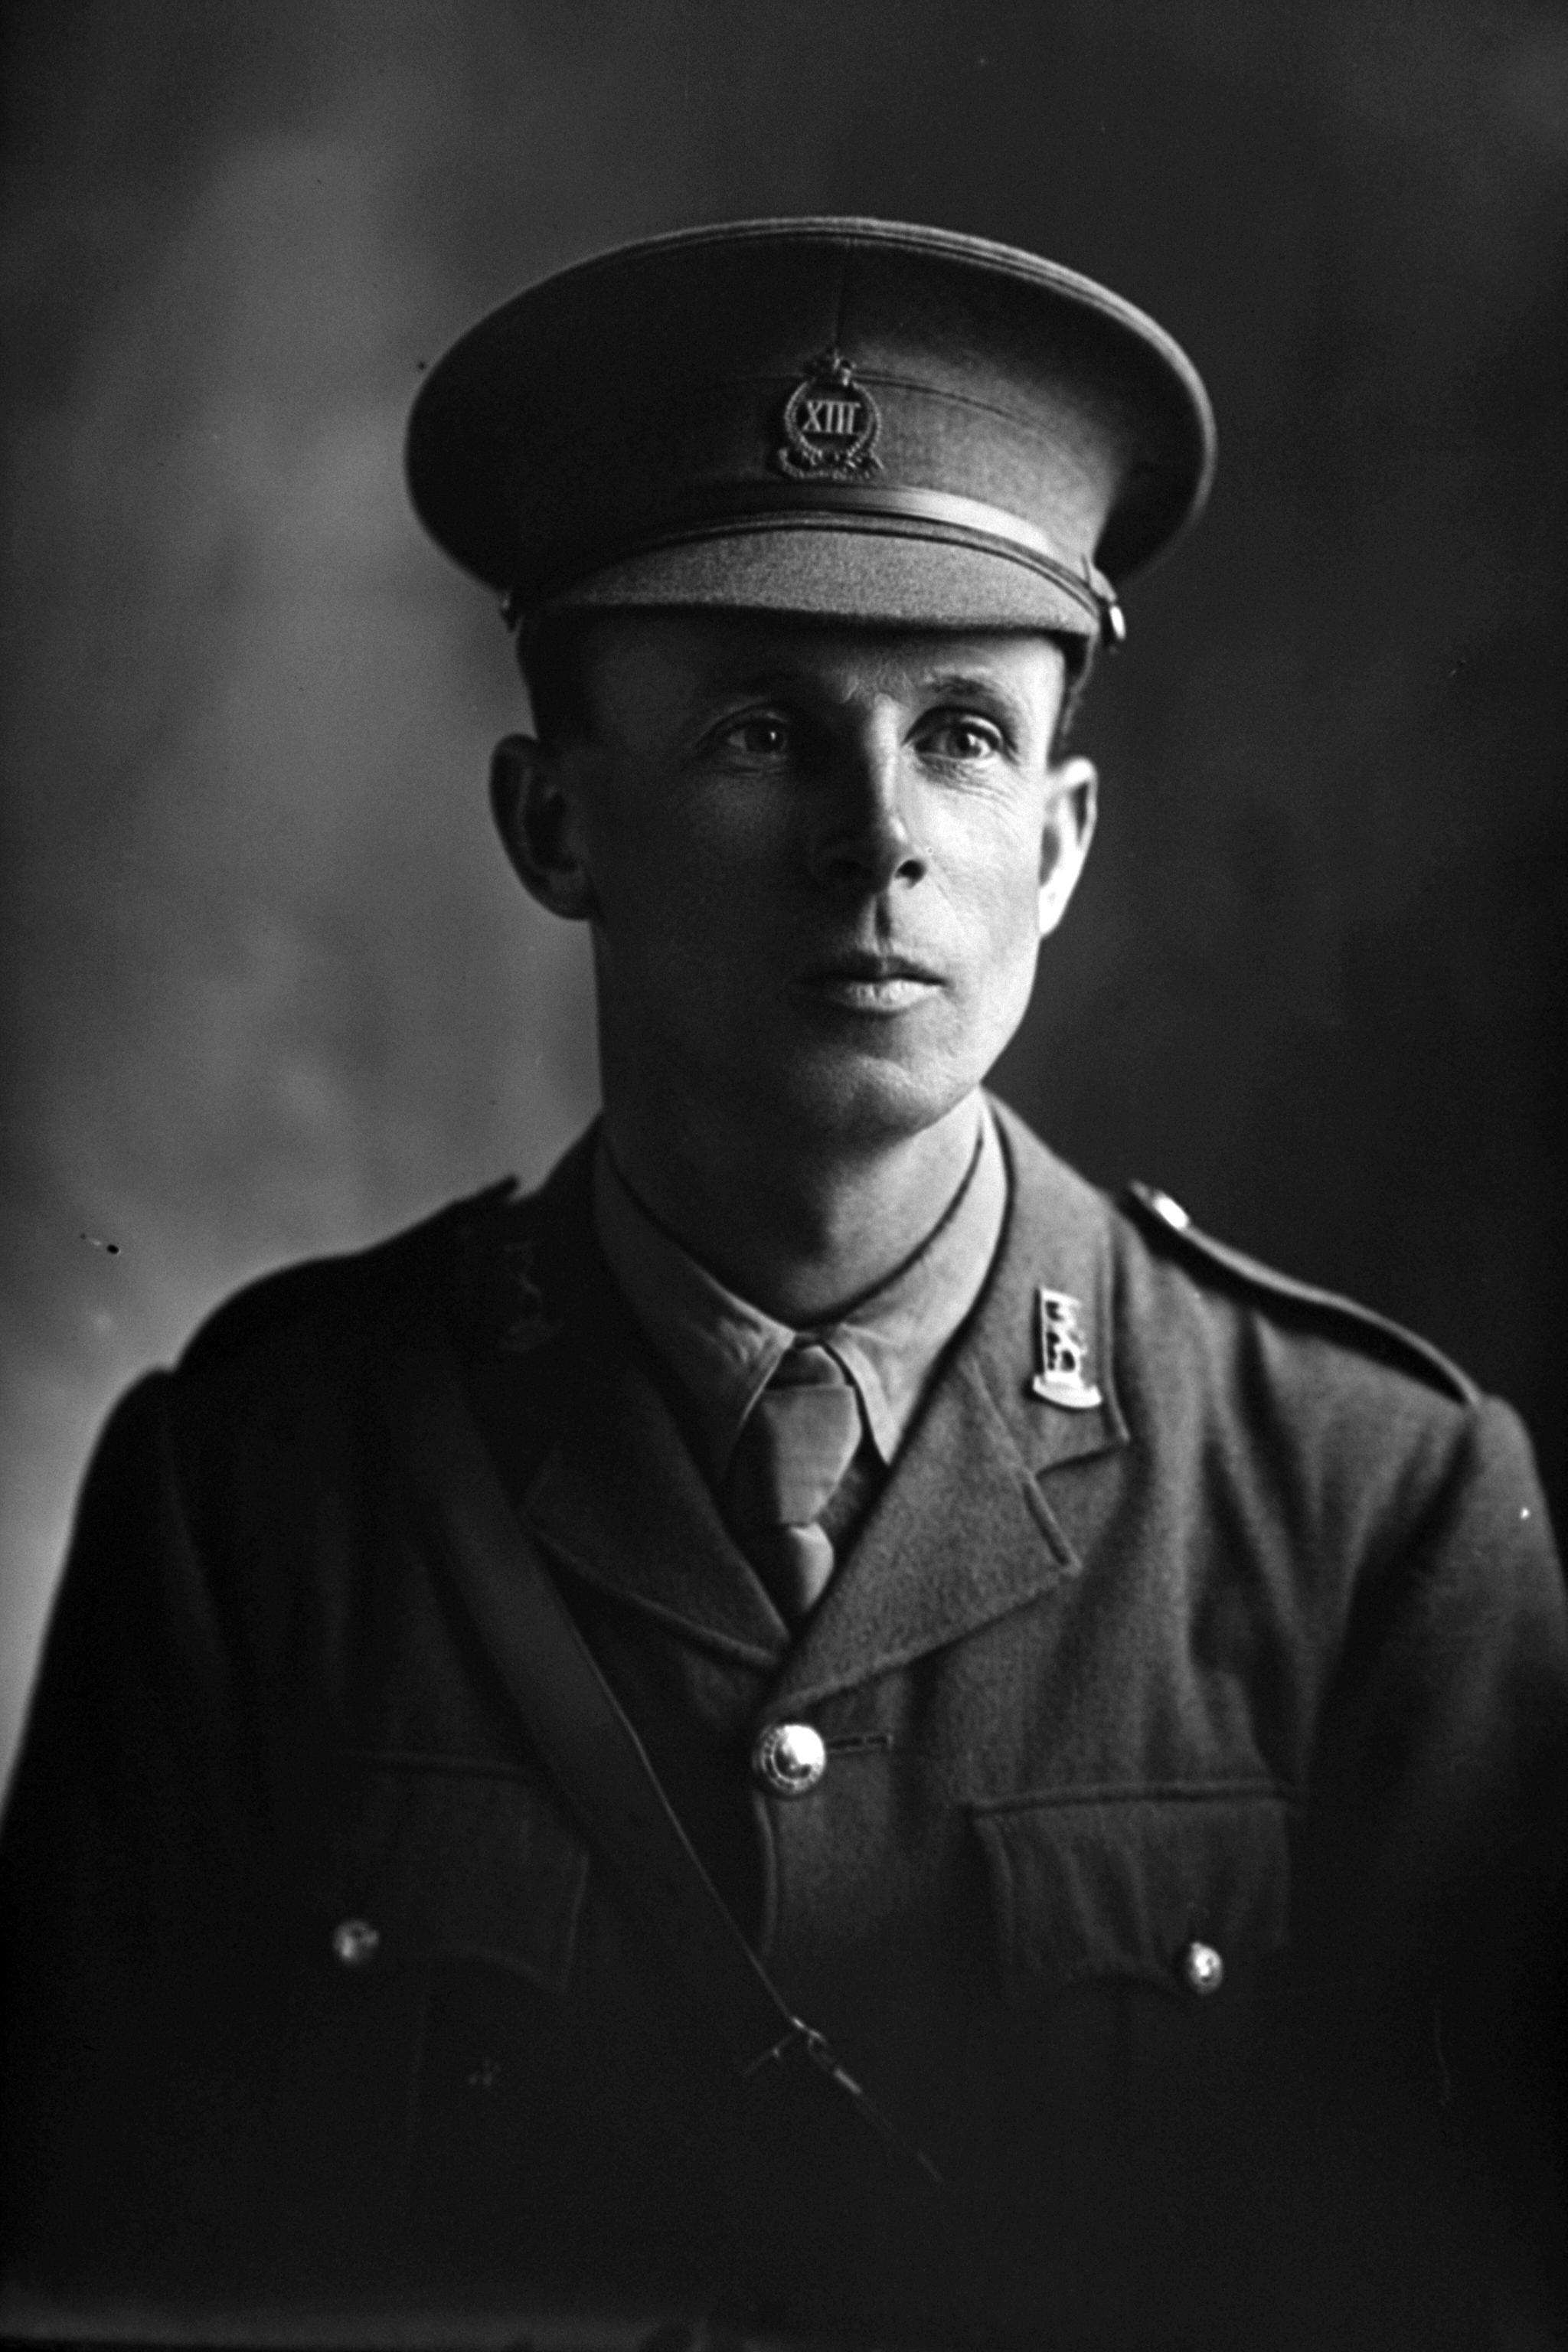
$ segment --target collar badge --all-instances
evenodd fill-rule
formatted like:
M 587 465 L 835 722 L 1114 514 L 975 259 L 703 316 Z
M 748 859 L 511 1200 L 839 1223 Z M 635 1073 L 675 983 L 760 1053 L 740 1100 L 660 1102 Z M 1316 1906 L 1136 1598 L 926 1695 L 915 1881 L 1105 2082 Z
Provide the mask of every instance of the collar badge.
M 881 471 L 876 450 L 882 422 L 870 393 L 856 381 L 851 367 L 835 345 L 814 360 L 786 402 L 780 420 L 784 439 L 774 454 L 780 469 L 795 479 L 823 481 L 858 478 Z
M 1032 1394 L 1061 1408 L 1079 1411 L 1097 1408 L 1104 1402 L 1100 1388 L 1087 1377 L 1089 1353 L 1081 1304 L 1075 1297 L 1041 1286 L 1037 1291 L 1040 1370 L 1031 1383 Z
M 536 1266 L 540 1245 L 537 1239 L 508 1243 L 503 1251 L 503 1278 L 511 1316 L 497 1344 L 503 1352 L 526 1353 L 559 1336 L 563 1327 L 550 1308 L 539 1282 Z

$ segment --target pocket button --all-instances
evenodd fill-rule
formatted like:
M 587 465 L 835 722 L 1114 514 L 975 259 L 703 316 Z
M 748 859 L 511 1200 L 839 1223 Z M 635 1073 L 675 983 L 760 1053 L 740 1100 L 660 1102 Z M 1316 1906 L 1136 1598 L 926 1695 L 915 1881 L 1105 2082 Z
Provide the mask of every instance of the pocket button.
M 364 1968 L 374 1958 L 381 1944 L 380 1931 L 369 1921 L 358 1916 L 342 1920 L 331 1931 L 331 1947 L 333 1957 L 340 1965 L 351 1969 Z
M 1201 1940 L 1193 1939 L 1184 1946 L 1180 1958 L 1180 1972 L 1188 1989 L 1197 1996 L 1205 1997 L 1219 1991 L 1224 1980 L 1225 1965 L 1221 1955 L 1214 1947 Z

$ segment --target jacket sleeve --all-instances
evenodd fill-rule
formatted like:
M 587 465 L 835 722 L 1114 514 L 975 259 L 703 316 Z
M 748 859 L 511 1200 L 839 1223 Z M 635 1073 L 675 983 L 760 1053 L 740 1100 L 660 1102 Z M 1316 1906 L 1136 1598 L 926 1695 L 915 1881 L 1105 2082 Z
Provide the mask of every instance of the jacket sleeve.
M 1484 1398 L 1468 1408 L 1414 1518 L 1385 1536 L 1384 1556 L 1368 1563 L 1323 1716 L 1304 1844 L 1300 1916 L 1316 2000 L 1350 2112 L 1363 2119 L 1381 2089 L 1395 2110 L 1456 2150 L 1510 2233 L 1532 2241 L 1529 2263 L 1557 2267 L 1558 2137 L 1562 2122 L 1564 1846 L 1568 1824 L 1568 1635 L 1563 1580 L 1524 1430 L 1510 1408 Z
M 268 1807 L 250 1730 L 258 1696 L 248 1685 L 232 1609 L 191 1538 L 168 1433 L 169 1375 L 152 1375 L 126 1395 L 106 1425 L 85 1484 L 0 1843 L 0 1951 L 3 1955 L 6 2274 L 13 2285 L 70 2297 L 155 2293 L 160 2280 L 198 2281 L 209 2266 L 229 2273 L 265 2123 L 247 2108 L 258 2038 L 277 2031 L 258 1960 L 269 1917 Z

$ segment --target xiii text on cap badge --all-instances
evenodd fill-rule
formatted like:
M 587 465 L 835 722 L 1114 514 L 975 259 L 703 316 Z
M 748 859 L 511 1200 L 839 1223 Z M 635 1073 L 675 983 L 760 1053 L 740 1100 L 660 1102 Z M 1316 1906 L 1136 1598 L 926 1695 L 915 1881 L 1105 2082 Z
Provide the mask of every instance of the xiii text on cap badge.
M 1069 1295 L 1041 1286 L 1037 1292 L 1040 1370 L 1031 1383 L 1034 1395 L 1069 1411 L 1098 1408 L 1104 1401 L 1100 1388 L 1089 1376 L 1089 1349 L 1080 1301 Z
M 815 359 L 785 403 L 781 420 L 784 440 L 774 456 L 782 471 L 801 480 L 857 479 L 881 470 L 876 449 L 882 420 L 868 391 L 855 380 L 852 368 L 835 347 Z

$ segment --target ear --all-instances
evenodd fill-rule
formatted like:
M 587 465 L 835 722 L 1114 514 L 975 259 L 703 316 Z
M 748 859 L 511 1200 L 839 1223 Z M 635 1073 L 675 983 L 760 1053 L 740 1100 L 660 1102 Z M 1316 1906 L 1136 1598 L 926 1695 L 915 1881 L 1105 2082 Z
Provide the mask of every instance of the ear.
M 564 919 L 582 920 L 595 917 L 598 908 L 580 842 L 580 823 L 571 769 L 582 752 L 574 746 L 563 752 L 550 752 L 531 736 L 513 734 L 501 739 L 491 757 L 489 786 L 493 818 L 508 858 L 527 890 L 541 904 Z
M 1098 773 L 1092 761 L 1075 756 L 1052 768 L 1042 839 L 1038 900 L 1040 938 L 1052 934 L 1064 915 L 1084 867 L 1094 832 L 1098 807 Z

